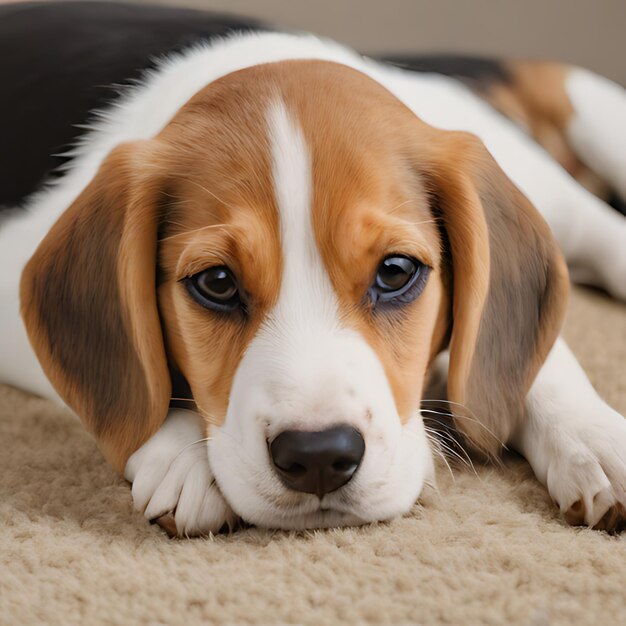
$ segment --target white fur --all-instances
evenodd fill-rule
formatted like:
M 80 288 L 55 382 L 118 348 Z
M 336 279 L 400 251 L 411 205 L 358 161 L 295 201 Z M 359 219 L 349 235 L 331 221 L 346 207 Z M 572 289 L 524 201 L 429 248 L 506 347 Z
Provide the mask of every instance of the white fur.
M 596 393 L 576 359 L 563 340 L 559 339 L 539 373 L 527 398 L 528 416 L 511 442 L 529 461 L 537 477 L 548 489 L 564 514 L 580 499 L 585 505 L 585 523 L 593 527 L 610 507 L 619 502 L 626 509 L 626 420 L 603 401 Z
M 131 456 L 125 468 L 125 478 L 132 483 L 132 494 L 136 509 L 143 512 L 148 519 L 154 519 L 175 510 L 175 520 L 178 533 L 183 536 L 216 532 L 233 517 L 231 511 L 215 484 L 208 462 L 203 419 L 192 411 L 172 409 L 158 432 Z
M 282 281 L 277 303 L 250 344 L 235 375 L 224 426 L 210 430 L 209 459 L 220 488 L 235 511 L 246 520 L 262 526 L 298 528 L 357 523 L 389 518 L 407 510 L 416 500 L 433 463 L 419 414 L 402 427 L 382 364 L 362 337 L 341 325 L 337 300 L 314 239 L 311 217 L 312 181 L 311 156 L 297 121 L 292 119 L 279 101 L 268 111 L 269 135 L 272 148 L 275 195 L 280 214 L 283 267 Z M 285 430 L 298 429 L 316 431 L 344 423 L 361 431 L 365 441 L 365 456 L 353 479 L 339 490 L 322 497 L 287 490 L 271 466 L 267 442 Z
M 209 445 L 212 466 L 228 499 L 248 519 L 265 525 L 303 526 L 355 522 L 391 516 L 406 510 L 419 494 L 430 460 L 420 417 L 415 415 L 401 428 L 380 362 L 361 337 L 339 326 L 334 297 L 310 234 L 310 156 L 294 121 L 279 106 L 270 113 L 278 201 L 281 209 L 286 270 L 277 307 L 250 347 L 236 375 L 226 422 Z M 165 60 L 105 113 L 76 150 L 72 169 L 56 184 L 47 187 L 30 199 L 25 213 L 15 215 L 0 225 L 0 380 L 51 397 L 57 397 L 31 350 L 18 311 L 18 286 L 22 268 L 50 227 L 92 179 L 104 157 L 119 143 L 156 136 L 190 97 L 212 81 L 231 72 L 257 64 L 288 59 L 316 59 L 334 61 L 358 69 L 384 85 L 422 119 L 437 128 L 471 131 L 482 139 L 506 173 L 531 199 L 549 222 L 567 258 L 582 279 L 594 282 L 626 300 L 626 221 L 581 188 L 536 144 L 457 81 L 437 75 L 415 74 L 380 65 L 334 43 L 308 36 L 270 33 L 239 35 L 208 45 L 197 46 Z M 200 419 L 173 411 L 161 430 L 130 459 L 127 471 L 137 506 L 152 517 L 174 507 L 183 532 L 215 529 L 228 510 L 218 492 L 209 487 L 211 471 L 205 457 L 196 459 L 200 446 L 186 447 L 197 434 L 191 425 Z M 350 483 L 321 502 L 333 511 L 321 511 L 314 496 L 286 493 L 269 468 L 265 437 L 278 429 L 299 424 L 319 425 L 341 420 L 361 428 L 367 441 L 363 465 Z M 579 119 L 570 130 L 584 151 L 596 132 L 603 138 L 612 133 L 612 125 L 598 120 L 585 89 L 598 89 L 602 106 L 612 98 L 608 90 L 586 77 L 575 79 L 570 85 Z M 606 171 L 619 183 L 623 146 L 618 145 L 614 164 Z M 554 398 L 565 399 L 570 382 L 554 382 Z M 595 148 L 589 158 L 598 169 L 606 167 Z M 369 408 L 373 415 L 370 425 L 365 422 L 365 410 Z M 372 486 L 384 476 L 385 489 Z M 543 411 L 537 402 L 536 423 Z M 607 423 L 616 421 L 598 417 L 598 423 Z M 260 362 L 274 364 L 261 369 Z
M 569 72 L 565 85 L 567 94 L 574 110 L 574 115 L 567 129 L 569 139 L 578 157 L 594 171 L 609 182 L 626 202 L 626 90 L 619 85 L 603 77 L 584 69 L 576 68 Z
M 575 68 L 569 72 L 565 85 L 574 113 L 567 130 L 568 137 L 577 156 L 603 179 L 609 182 L 622 199 L 626 201 L 626 90 L 609 80 L 583 69 Z M 619 299 L 626 300 L 626 219 L 581 187 L 575 186 L 564 198 L 571 210 L 563 212 L 575 225 L 580 234 L 575 240 L 572 252 L 568 259 L 573 279 L 580 282 L 602 286 Z

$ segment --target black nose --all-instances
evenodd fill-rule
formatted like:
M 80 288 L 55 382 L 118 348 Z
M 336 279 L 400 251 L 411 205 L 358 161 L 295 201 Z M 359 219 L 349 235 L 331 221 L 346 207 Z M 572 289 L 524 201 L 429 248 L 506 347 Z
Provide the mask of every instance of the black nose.
M 269 447 L 273 463 L 282 481 L 288 488 L 307 493 L 317 494 L 319 498 L 339 488 L 348 482 L 356 471 L 364 455 L 365 443 L 361 434 L 354 428 L 347 426 L 338 426 L 320 432 L 296 431 L 284 431 L 273 440 Z

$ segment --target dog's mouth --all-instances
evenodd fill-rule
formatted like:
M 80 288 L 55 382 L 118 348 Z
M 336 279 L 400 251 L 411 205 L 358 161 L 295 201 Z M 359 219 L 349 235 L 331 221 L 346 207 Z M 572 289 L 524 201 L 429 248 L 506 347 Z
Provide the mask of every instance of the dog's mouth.
M 326 494 L 321 497 L 316 495 L 289 490 L 283 490 L 278 493 L 258 487 L 257 492 L 262 502 L 259 508 L 266 513 L 252 523 L 257 526 L 278 529 L 302 529 L 325 528 L 336 526 L 357 526 L 365 524 L 369 521 L 358 515 L 358 503 L 350 494 L 350 490 L 345 487 Z
M 262 503 L 259 509 L 265 513 L 253 520 L 242 519 L 242 523 L 257 527 L 284 530 L 294 530 L 317 529 L 345 526 L 360 526 L 371 522 L 355 513 L 359 506 L 341 489 L 325 495 L 321 498 L 311 494 L 306 494 L 289 491 L 277 494 L 269 493 L 259 493 Z
M 260 494 L 263 504 L 260 509 L 264 511 L 264 515 L 258 517 L 253 521 L 254 525 L 265 528 L 286 529 L 295 530 L 302 529 L 325 528 L 344 526 L 361 526 L 369 523 L 373 520 L 366 515 L 362 514 L 363 505 L 348 484 L 347 486 L 328 493 L 321 497 L 311 494 L 301 493 L 293 491 L 284 491 L 277 493 L 264 493 Z

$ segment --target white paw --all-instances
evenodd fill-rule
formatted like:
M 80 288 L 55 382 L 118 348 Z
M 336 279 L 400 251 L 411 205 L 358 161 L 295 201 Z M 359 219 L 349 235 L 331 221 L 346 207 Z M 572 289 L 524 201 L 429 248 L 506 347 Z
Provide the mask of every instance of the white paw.
M 208 460 L 207 448 L 202 418 L 192 411 L 172 409 L 158 432 L 130 457 L 125 468 L 125 478 L 132 483 L 132 495 L 136 509 L 142 511 L 148 520 L 157 520 L 171 534 L 182 536 L 195 536 L 218 532 L 224 525 L 232 523 L 235 517 L 216 485 Z M 172 515 L 175 525 L 171 523 Z
M 553 456 L 548 468 L 547 485 L 550 494 L 557 503 L 567 522 L 574 525 L 585 524 L 596 529 L 619 531 L 626 527 L 626 419 L 607 407 L 605 411 L 586 427 L 567 433 Z

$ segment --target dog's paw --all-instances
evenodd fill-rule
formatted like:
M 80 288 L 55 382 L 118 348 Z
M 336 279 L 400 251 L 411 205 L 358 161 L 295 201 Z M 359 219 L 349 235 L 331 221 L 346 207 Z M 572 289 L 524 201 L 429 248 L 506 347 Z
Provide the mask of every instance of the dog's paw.
M 592 424 L 567 435 L 567 439 L 561 442 L 548 469 L 547 486 L 550 494 L 559 507 L 566 521 L 573 525 L 587 525 L 595 529 L 620 532 L 626 528 L 626 419 L 609 409 L 596 418 Z
M 233 524 L 235 516 L 218 489 L 209 465 L 202 418 L 188 410 L 173 409 L 169 414 L 161 429 L 130 457 L 125 468 L 125 478 L 132 483 L 132 495 L 136 509 L 142 511 L 147 519 L 157 521 L 170 535 L 185 536 L 207 535 L 218 532 L 223 526 Z

